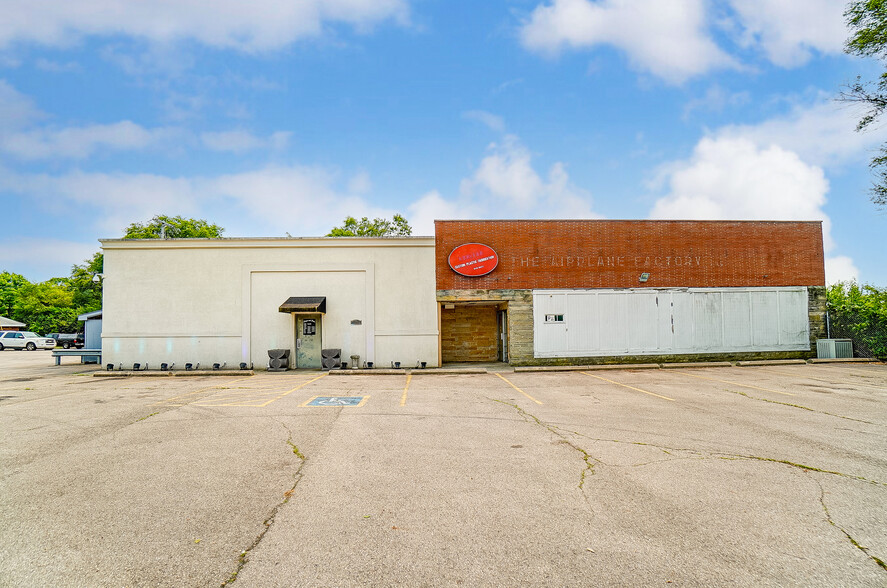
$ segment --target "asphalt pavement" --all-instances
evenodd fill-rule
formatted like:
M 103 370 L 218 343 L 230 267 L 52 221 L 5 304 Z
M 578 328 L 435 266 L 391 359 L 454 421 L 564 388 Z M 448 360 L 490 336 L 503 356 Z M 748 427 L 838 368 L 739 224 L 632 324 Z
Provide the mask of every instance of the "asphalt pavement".
M 224 586 L 887 586 L 887 365 L 826 364 L 644 370 L 445 374 L 412 373 L 345 377 L 317 372 L 258 373 L 253 376 L 166 378 L 93 378 L 96 367 L 67 362 L 54 367 L 49 352 L 0 352 L 0 586 Z

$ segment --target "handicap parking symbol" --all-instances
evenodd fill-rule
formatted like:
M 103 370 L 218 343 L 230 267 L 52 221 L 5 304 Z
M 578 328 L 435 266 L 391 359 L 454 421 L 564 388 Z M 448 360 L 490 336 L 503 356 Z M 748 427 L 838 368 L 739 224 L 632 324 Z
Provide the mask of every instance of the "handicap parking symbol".
M 321 407 L 352 407 L 361 406 L 369 396 L 317 396 L 307 402 L 302 406 Z

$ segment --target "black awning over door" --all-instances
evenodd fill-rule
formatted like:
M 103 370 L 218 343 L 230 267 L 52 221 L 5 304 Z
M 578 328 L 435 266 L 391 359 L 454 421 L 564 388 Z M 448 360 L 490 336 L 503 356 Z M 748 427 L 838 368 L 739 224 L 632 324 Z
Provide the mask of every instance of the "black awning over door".
M 279 312 L 286 313 L 325 313 L 326 297 L 289 297 L 279 308 Z

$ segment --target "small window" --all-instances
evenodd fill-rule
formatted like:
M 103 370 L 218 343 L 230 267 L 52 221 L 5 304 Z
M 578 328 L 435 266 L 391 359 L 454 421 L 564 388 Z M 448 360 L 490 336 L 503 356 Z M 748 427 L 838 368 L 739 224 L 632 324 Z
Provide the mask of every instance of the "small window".
M 564 323 L 564 314 L 545 314 L 545 323 Z

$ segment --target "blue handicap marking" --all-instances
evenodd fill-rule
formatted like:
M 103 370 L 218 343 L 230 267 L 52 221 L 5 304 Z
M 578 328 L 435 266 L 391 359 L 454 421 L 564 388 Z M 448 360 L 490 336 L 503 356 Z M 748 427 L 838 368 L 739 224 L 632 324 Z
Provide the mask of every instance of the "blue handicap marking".
M 363 396 L 344 397 L 338 396 L 334 396 L 332 397 L 318 397 L 309 402 L 306 406 L 357 406 L 364 400 Z

